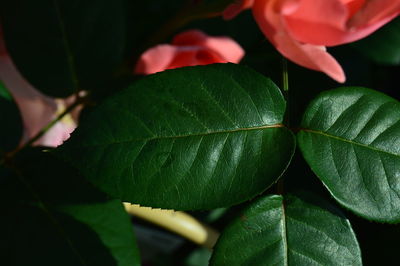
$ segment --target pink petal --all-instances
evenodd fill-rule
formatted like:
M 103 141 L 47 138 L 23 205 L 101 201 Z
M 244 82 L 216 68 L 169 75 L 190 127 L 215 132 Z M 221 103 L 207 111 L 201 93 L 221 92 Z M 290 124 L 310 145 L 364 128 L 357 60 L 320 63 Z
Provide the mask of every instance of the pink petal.
M 359 11 L 360 8 L 364 5 L 367 0 L 341 0 L 342 3 L 346 5 L 349 11 L 349 17 L 352 17 L 355 13 Z
M 215 61 L 210 63 L 220 63 L 227 62 L 238 63 L 243 57 L 245 53 L 241 46 L 231 38 L 223 36 L 209 36 L 201 31 L 197 30 L 190 30 L 179 34 L 174 37 L 172 44 L 182 46 L 197 46 L 202 47 L 219 54 L 220 59 L 215 59 Z
M 381 27 L 400 14 L 400 0 L 368 0 L 360 10 L 352 17 L 348 23 L 348 27 L 350 32 L 354 32 L 358 33 L 352 38 L 348 40 L 354 41 L 362 38 L 370 34 Z
M 5 48 L 4 41 L 0 35 L 0 78 L 12 95 L 20 111 L 22 117 L 24 130 L 22 139 L 19 145 L 22 145 L 37 134 L 55 118 L 59 104 L 56 99 L 44 95 L 38 91 L 24 79 L 15 66 L 8 54 Z M 69 136 L 69 133 L 76 127 L 75 123 L 66 125 L 59 121 L 55 126 L 49 129 L 43 137 L 33 145 L 42 145 L 55 147 Z
M 345 82 L 345 76 L 343 70 L 334 58 L 330 54 L 326 52 L 325 47 L 301 43 L 291 37 L 287 32 L 281 16 L 282 12 L 290 10 L 293 10 L 293 2 L 288 2 L 289 6 L 282 5 L 282 3 L 277 0 L 266 0 L 262 1 L 256 1 L 253 7 L 253 14 L 258 24 L 265 35 L 277 49 L 279 51 L 287 58 L 298 64 L 308 68 L 326 73 L 326 74 L 339 82 Z
M 151 74 L 162 71 L 168 68 L 173 59 L 176 55 L 177 51 L 177 48 L 171 45 L 166 44 L 162 44 L 149 49 L 142 54 L 139 59 L 134 71 L 137 74 Z
M 329 45 L 337 42 L 341 42 L 343 38 L 343 34 L 346 30 L 346 25 L 348 18 L 349 20 L 350 13 L 346 5 L 339 0 L 299 0 L 299 4 L 295 11 L 289 14 L 284 14 L 284 23 L 288 33 L 295 39 L 301 42 L 318 45 Z
M 218 36 L 219 37 L 209 36 L 199 30 L 189 30 L 178 34 L 174 37 L 171 45 L 167 44 L 158 45 L 145 51 L 141 56 L 135 68 L 135 73 L 140 74 L 150 74 L 169 69 L 188 66 L 203 65 L 215 63 L 225 63 L 227 62 L 238 63 L 244 55 L 244 50 L 235 41 L 228 37 Z
M 37 91 L 27 82 L 21 76 L 8 56 L 0 56 L 0 78 L 13 96 L 20 111 L 24 125 L 24 131 L 22 143 L 24 143 L 29 139 L 36 135 L 42 128 L 52 121 L 54 113 L 56 112 L 57 108 L 55 101 L 50 98 L 43 95 Z
M 297 10 L 290 14 L 285 14 L 284 18 L 287 30 L 292 37 L 300 42 L 328 46 L 333 46 L 351 42 L 358 40 L 367 36 L 391 20 L 400 13 L 400 1 L 396 0 L 371 0 L 367 1 L 363 0 L 300 0 L 300 4 Z
M 55 124 L 52 128 L 47 131 L 45 135 L 44 135 L 37 141 L 33 144 L 39 146 L 56 147 L 60 145 L 69 138 L 71 133 L 73 132 L 76 127 L 76 125 L 69 125 L 65 123 L 60 122 Z
M 208 37 L 202 45 L 204 47 L 219 54 L 223 61 L 228 62 L 235 63 L 239 63 L 245 54 L 245 52 L 241 46 L 236 42 L 232 39 L 228 37 Z M 217 63 L 219 62 L 214 62 Z
M 227 62 L 216 53 L 211 50 L 203 48 L 199 46 L 189 46 L 187 47 L 178 47 L 178 51 L 174 59 L 168 67 L 168 69 L 183 67 L 188 66 L 205 65 L 215 63 L 222 63 Z

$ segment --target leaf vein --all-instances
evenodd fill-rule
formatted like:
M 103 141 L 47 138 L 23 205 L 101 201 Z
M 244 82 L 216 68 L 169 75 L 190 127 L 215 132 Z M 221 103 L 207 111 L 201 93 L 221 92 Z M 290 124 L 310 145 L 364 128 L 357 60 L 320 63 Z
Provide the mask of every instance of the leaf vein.
M 84 142 L 80 147 L 89 147 L 104 146 L 112 144 L 120 144 L 139 141 L 150 141 L 154 140 L 171 139 L 177 138 L 196 137 L 206 136 L 210 135 L 219 134 L 233 133 L 245 131 L 261 130 L 265 129 L 274 128 L 281 128 L 286 127 L 282 124 L 277 124 L 273 125 L 266 125 L 255 127 L 243 128 L 239 128 L 224 130 L 209 132 L 201 133 L 185 134 L 173 136 L 159 136 L 147 138 L 136 138 L 125 140 L 117 141 L 110 143 L 99 143 L 87 145 L 86 146 Z
M 345 139 L 341 137 L 329 134 L 325 132 L 316 130 L 301 128 L 303 129 L 299 129 L 302 131 L 314 134 L 320 135 L 334 139 L 344 142 L 354 145 L 359 146 L 372 150 L 379 152 L 385 153 L 396 157 L 400 157 L 400 154 L 398 154 L 388 151 L 372 146 L 367 145 L 362 143 L 356 142 L 352 140 Z
M 233 125 L 238 128 L 240 127 L 228 114 L 222 107 L 220 103 L 217 100 L 211 93 L 211 92 L 206 89 L 202 84 L 200 87 L 201 91 L 202 89 L 214 103 L 221 111 L 222 113 L 232 124 Z

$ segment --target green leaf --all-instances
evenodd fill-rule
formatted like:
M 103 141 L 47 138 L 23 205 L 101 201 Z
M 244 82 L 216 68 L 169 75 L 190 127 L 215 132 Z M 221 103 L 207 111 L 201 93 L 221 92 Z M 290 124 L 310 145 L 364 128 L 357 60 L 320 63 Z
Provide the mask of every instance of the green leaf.
M 139 256 L 130 220 L 119 200 L 108 200 L 106 196 L 95 189 L 73 169 L 60 162 L 48 153 L 36 152 L 30 152 L 17 162 L 18 170 L 11 169 L 16 173 L 5 175 L 1 170 L 1 202 L 0 207 L 2 212 L 0 250 L 0 257 L 5 265 L 116 265 L 140 265 Z
M 0 134 L 0 153 L 11 150 L 17 146 L 22 136 L 22 120 L 18 108 L 13 100 L 12 96 L 5 87 L 3 83 L 0 80 L 0 123 L 1 127 Z
M 379 64 L 390 65 L 400 65 L 400 19 L 397 19 L 392 22 L 370 36 L 364 39 L 353 44 L 352 45 L 355 49 L 373 61 Z
M 185 262 L 184 265 L 189 266 L 208 266 L 209 264 L 209 260 L 211 256 L 211 251 L 208 249 L 203 247 L 201 248 L 196 249 L 192 252 L 191 252 L 187 258 L 185 258 Z
M 273 195 L 263 197 L 250 204 L 243 214 L 232 222 L 223 232 L 215 246 L 210 265 L 292 265 L 296 266 L 325 265 L 362 265 L 361 254 L 355 235 L 348 220 L 336 209 L 314 196 L 299 196 L 288 195 L 282 196 Z
M 79 89 L 95 89 L 109 79 L 117 66 L 121 63 L 125 49 L 126 27 L 125 0 L 117 0 L 113 1 L 101 0 L 80 1 L 76 0 L 50 0 L 36 1 L 22 0 L 17 2 L 13 1 L 1 1 L 0 10 L 5 39 L 7 48 L 18 68 L 27 80 L 39 90 L 48 95 L 60 97 L 64 97 Z
M 285 109 L 285 102 L 278 88 L 268 79 L 248 68 L 231 64 L 218 64 L 171 70 L 149 76 L 107 100 L 84 119 L 71 138 L 57 153 L 73 164 L 94 184 L 111 195 L 133 203 L 137 203 L 147 206 L 185 210 L 190 209 L 209 209 L 232 205 L 249 199 L 262 192 L 277 180 L 287 166 L 294 151 L 295 141 L 292 132 L 281 125 Z
M 353 87 L 351 88 L 341 88 L 322 93 L 310 104 L 303 117 L 302 128 L 298 135 L 299 145 L 305 159 L 333 196 L 339 203 L 361 216 L 368 219 L 384 222 L 400 222 L 400 102 L 383 94 L 369 89 Z

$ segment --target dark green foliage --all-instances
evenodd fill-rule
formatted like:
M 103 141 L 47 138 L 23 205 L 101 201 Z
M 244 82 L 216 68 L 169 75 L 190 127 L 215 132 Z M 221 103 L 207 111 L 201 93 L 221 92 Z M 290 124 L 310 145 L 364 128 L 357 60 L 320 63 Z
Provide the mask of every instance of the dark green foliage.
M 272 195 L 260 198 L 251 203 L 223 232 L 215 247 L 211 261 L 211 265 L 291 265 L 295 266 L 324 265 L 362 265 L 361 254 L 356 238 L 348 220 L 337 210 L 318 197 L 305 194 L 299 197 L 287 194 L 284 196 Z
M 38 1 L 21 0 L 17 1 L 2 1 L 0 5 L 1 20 L 4 32 L 7 48 L 18 68 L 28 81 L 39 90 L 51 96 L 64 97 L 79 89 L 95 89 L 111 78 L 116 68 L 122 61 L 125 50 L 126 28 L 125 0 L 116 0 L 112 1 L 98 0 L 83 1 L 73 0 L 44 0 Z
M 263 191 L 278 179 L 289 162 L 294 150 L 294 139 L 292 133 L 282 125 L 285 108 L 285 102 L 279 90 L 270 80 L 247 68 L 231 64 L 219 64 L 210 66 L 194 67 L 167 71 L 147 77 L 118 94 L 108 99 L 85 120 L 67 143 L 57 153 L 73 164 L 93 183 L 108 193 L 123 200 L 147 206 L 178 209 L 208 209 L 227 206 L 247 200 Z
M 353 44 L 327 48 L 345 71 L 347 78 L 344 88 L 329 90 L 339 85 L 323 73 L 282 61 L 281 55 L 260 30 L 249 9 L 227 22 L 220 16 L 225 7 L 237 0 L 178 0 L 174 1 L 90 0 L 5 0 L 0 2 L 0 27 L 9 55 L 25 79 L 48 97 L 65 97 L 84 89 L 74 106 L 83 103 L 79 126 L 69 141 L 52 151 L 19 147 L 24 125 L 12 97 L 0 81 L 0 265 L 100 265 L 204 265 L 209 261 L 214 265 L 361 265 L 361 252 L 364 265 L 397 265 L 396 254 L 400 230 L 398 226 L 370 222 L 400 223 L 400 105 L 398 101 L 398 76 L 400 69 L 400 21 L 398 17 L 370 36 Z M 190 29 L 198 29 L 211 36 L 230 36 L 246 50 L 241 65 L 223 64 L 182 68 L 144 77 L 132 73 L 138 58 L 147 48 L 169 43 L 174 35 Z M 138 229 L 138 246 L 132 230 L 132 224 L 120 201 L 127 201 L 156 208 L 187 210 L 193 216 L 222 233 L 214 251 L 198 247 L 138 219 L 133 219 Z M 333 198 L 344 207 L 345 215 L 325 201 Z M 280 84 L 284 72 L 285 99 L 273 81 Z M 355 85 L 378 89 L 394 98 L 366 88 L 350 87 Z M 144 250 L 141 263 L 137 246 Z M 63 127 L 57 124 L 49 137 Z M 297 140 L 300 150 L 293 157 Z M 8 56 L 1 47 L 0 58 Z M 293 195 L 300 188 L 306 192 Z M 14 83 L 11 76 L 6 85 Z M 210 212 L 205 210 L 223 207 Z M 185 49 L 199 49 L 194 46 Z
M 21 139 L 22 133 L 22 120 L 20 116 L 18 108 L 13 100 L 12 96 L 11 96 L 2 82 L 0 80 L 0 123 L 1 127 L 0 134 L 0 155 L 4 152 L 9 151 L 16 147 Z
M 73 169 L 67 166 L 46 152 L 34 151 L 29 151 L 21 156 L 15 166 L 21 170 L 11 169 L 2 172 L 1 201 L 3 216 L 1 223 L 2 237 L 0 242 L 2 263 L 6 265 L 114 265 L 139 265 L 139 255 L 137 251 L 131 224 L 119 200 L 109 200 L 106 195 L 96 190 Z
M 384 27 L 374 34 L 360 41 L 353 44 L 352 45 L 355 49 L 373 61 L 379 64 L 390 65 L 400 65 L 400 19 L 397 19 L 392 22 Z
M 353 87 L 354 88 L 341 88 L 323 93 L 316 98 L 306 110 L 298 137 L 299 146 L 305 158 L 313 170 L 323 182 L 337 201 L 347 208 L 368 219 L 386 222 L 396 222 L 400 221 L 400 127 L 400 102 L 383 94 L 369 89 Z

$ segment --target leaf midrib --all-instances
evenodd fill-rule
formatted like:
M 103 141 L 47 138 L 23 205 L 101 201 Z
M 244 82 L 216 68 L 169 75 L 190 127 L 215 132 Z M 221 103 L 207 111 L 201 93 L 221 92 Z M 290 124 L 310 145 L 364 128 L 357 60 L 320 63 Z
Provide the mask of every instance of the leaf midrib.
M 83 145 L 79 146 L 82 147 L 86 147 L 101 146 L 113 144 L 119 144 L 135 142 L 140 141 L 144 141 L 146 142 L 154 140 L 171 139 L 179 138 L 196 137 L 202 137 L 210 135 L 232 133 L 240 132 L 245 131 L 261 130 L 271 128 L 281 128 L 286 127 L 285 125 L 281 124 L 276 124 L 272 125 L 266 125 L 254 127 L 244 128 L 237 128 L 228 130 L 224 130 L 202 133 L 189 134 L 170 136 L 158 136 L 146 138 L 138 138 L 126 140 L 111 142 L 101 144 Z
M 354 145 L 362 147 L 375 151 L 383 153 L 385 153 L 392 156 L 399 157 L 400 159 L 400 155 L 384 150 L 380 149 L 376 147 L 361 143 L 351 140 L 343 138 L 338 136 L 332 135 L 322 131 L 315 130 L 302 128 L 300 131 L 316 134 L 324 136 L 337 140 L 341 141 Z

